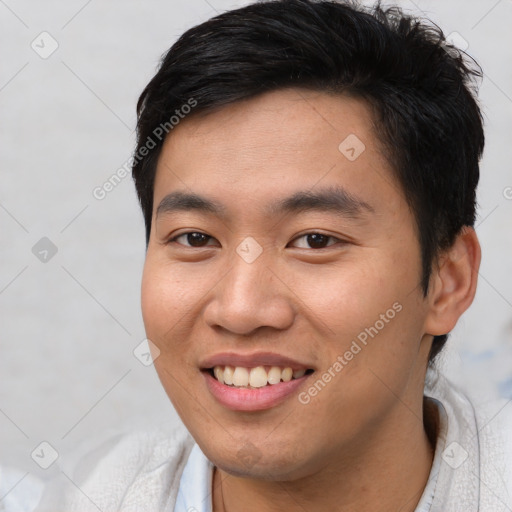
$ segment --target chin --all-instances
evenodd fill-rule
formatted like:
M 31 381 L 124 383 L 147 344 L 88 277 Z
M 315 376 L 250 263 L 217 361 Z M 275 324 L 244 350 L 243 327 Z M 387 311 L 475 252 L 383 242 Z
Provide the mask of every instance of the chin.
M 264 452 L 257 449 L 254 445 L 248 443 L 228 453 L 227 450 L 221 447 L 210 450 L 203 448 L 203 451 L 212 463 L 221 470 L 233 476 L 244 478 L 251 478 L 260 480 L 275 481 L 288 481 L 300 479 L 311 472 L 311 466 L 305 458 L 299 459 L 296 453 L 289 453 L 284 451 L 278 452 L 274 447 Z

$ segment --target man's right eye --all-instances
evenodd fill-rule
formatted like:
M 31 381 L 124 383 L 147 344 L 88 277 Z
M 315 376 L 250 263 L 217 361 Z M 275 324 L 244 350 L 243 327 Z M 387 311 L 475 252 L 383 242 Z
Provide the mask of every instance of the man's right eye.
M 214 238 L 210 236 L 200 232 L 191 231 L 189 232 L 182 233 L 168 240 L 168 244 L 175 242 L 186 247 L 203 247 L 207 246 L 206 242 L 210 239 L 215 240 Z M 185 242 L 178 241 L 181 239 L 185 241 Z

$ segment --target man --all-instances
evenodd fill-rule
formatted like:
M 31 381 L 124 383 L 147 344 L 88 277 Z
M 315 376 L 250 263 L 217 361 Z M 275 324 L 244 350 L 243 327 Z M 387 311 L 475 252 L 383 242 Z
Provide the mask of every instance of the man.
M 435 369 L 434 361 L 460 317 L 474 299 L 481 251 L 474 229 L 476 189 L 484 140 L 481 117 L 471 83 L 480 74 L 435 28 L 403 15 L 399 9 L 366 9 L 346 3 L 303 0 L 260 2 L 216 17 L 187 31 L 171 48 L 138 102 L 138 139 L 132 170 L 146 224 L 147 253 L 142 284 L 142 312 L 158 375 L 187 430 L 129 436 L 95 458 L 64 502 L 65 510 L 266 511 L 510 511 L 512 486 L 511 404 L 492 404 L 488 410 L 475 411 L 470 401 Z

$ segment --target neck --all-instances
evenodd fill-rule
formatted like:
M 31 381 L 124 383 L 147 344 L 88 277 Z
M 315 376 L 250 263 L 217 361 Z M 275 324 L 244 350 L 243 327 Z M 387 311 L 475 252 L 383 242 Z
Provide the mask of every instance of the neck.
M 395 411 L 383 424 L 369 432 L 362 433 L 348 449 L 337 450 L 317 473 L 292 481 L 274 481 L 236 477 L 215 467 L 213 485 L 213 512 L 230 512 L 241 510 L 248 512 L 262 511 L 279 512 L 286 510 L 290 512 L 337 510 L 352 512 L 399 510 L 403 512 L 413 512 L 418 504 L 428 479 L 432 464 L 434 447 L 429 439 L 435 439 L 435 420 L 427 416 L 424 422 L 423 413 L 430 410 L 420 406 L 416 412 L 400 403 Z

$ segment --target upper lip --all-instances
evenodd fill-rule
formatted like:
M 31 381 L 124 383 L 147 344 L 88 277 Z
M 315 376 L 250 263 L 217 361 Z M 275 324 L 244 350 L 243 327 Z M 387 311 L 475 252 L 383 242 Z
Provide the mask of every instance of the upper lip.
M 286 356 L 270 352 L 260 352 L 249 354 L 243 354 L 232 352 L 221 352 L 208 357 L 200 362 L 201 369 L 209 369 L 218 366 L 235 366 L 249 368 L 260 366 L 276 366 L 284 368 L 289 367 L 294 370 L 307 369 L 313 369 L 311 365 L 306 364 Z

